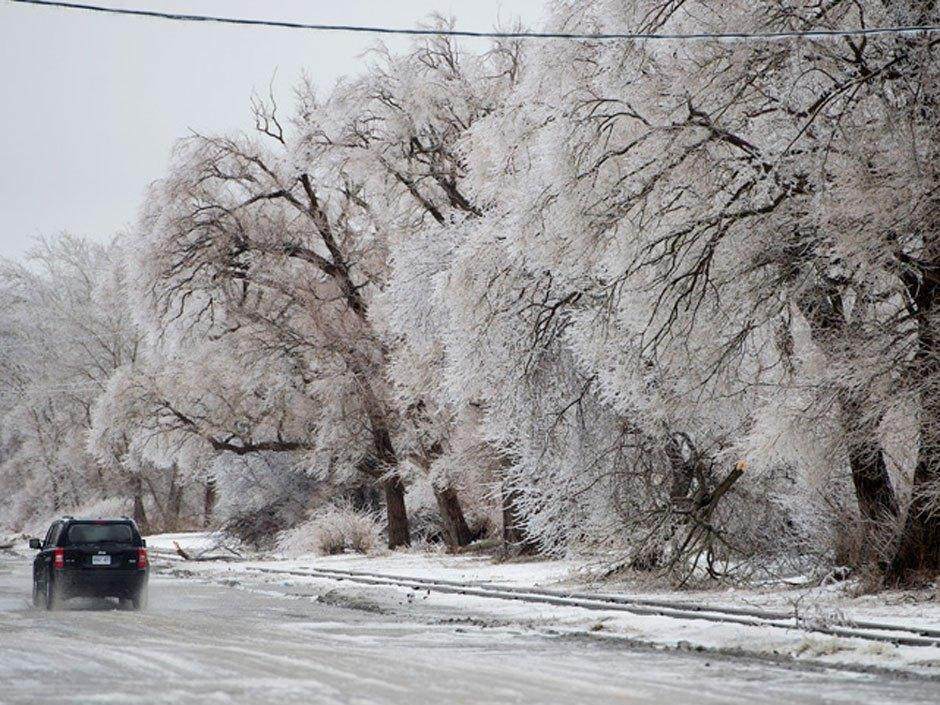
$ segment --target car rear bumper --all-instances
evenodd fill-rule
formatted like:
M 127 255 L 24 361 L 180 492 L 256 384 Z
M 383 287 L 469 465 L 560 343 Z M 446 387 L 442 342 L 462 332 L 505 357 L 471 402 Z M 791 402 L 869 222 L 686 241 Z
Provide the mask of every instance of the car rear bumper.
M 110 569 L 83 569 L 69 570 L 56 570 L 52 581 L 57 584 L 65 597 L 131 597 L 135 595 L 147 584 L 149 571 L 145 569 L 132 569 L 128 570 Z

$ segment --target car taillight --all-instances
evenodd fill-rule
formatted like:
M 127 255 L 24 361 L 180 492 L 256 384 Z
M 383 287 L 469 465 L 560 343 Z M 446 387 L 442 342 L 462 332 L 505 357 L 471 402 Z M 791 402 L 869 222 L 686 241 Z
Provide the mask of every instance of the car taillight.
M 137 568 L 146 568 L 148 565 L 148 556 L 146 548 L 137 548 Z
M 64 548 L 53 548 L 53 567 L 56 569 L 64 569 Z

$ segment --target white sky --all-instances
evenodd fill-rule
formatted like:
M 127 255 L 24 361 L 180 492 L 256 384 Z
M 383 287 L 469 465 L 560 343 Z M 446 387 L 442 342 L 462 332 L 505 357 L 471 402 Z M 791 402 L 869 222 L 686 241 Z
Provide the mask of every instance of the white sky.
M 292 86 L 304 68 L 321 87 L 328 88 L 340 75 L 358 72 L 366 60 L 360 55 L 378 40 L 372 35 L 226 26 L 113 16 L 0 2 L 0 258 L 21 256 L 35 236 L 66 231 L 103 240 L 134 221 L 145 186 L 163 174 L 173 142 L 192 128 L 202 132 L 225 131 L 250 126 L 249 99 L 253 89 L 265 91 L 276 69 L 275 91 L 284 107 L 289 107 Z M 414 26 L 434 11 L 456 16 L 459 28 L 486 30 L 520 16 L 529 28 L 541 26 L 543 0 L 97 0 L 96 4 L 207 14 L 339 24 Z M 405 48 L 408 39 L 384 38 L 390 46 Z

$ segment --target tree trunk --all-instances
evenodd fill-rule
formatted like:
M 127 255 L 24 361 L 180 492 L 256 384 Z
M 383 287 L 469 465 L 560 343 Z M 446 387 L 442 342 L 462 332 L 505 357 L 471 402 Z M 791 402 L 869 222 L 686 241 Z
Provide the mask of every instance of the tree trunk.
M 936 446 L 927 449 L 922 446 L 920 459 L 915 470 L 911 501 L 897 550 L 888 571 L 888 582 L 894 584 L 904 584 L 915 582 L 918 577 L 930 580 L 940 573 L 940 515 L 930 509 L 935 500 L 928 491 L 931 485 L 935 488 L 940 476 L 938 472 L 940 458 Z
M 917 261 L 916 276 L 906 280 L 918 326 L 918 346 L 914 362 L 914 377 L 921 384 L 920 447 L 913 480 L 911 501 L 896 553 L 889 568 L 887 578 L 889 582 L 896 584 L 912 583 L 918 578 L 931 579 L 940 572 L 940 513 L 936 509 L 940 487 L 940 329 L 940 324 L 935 313 L 940 288 L 940 245 L 935 243 L 933 255 L 925 261 Z
M 502 486 L 502 504 L 503 544 L 502 551 L 505 556 L 531 555 L 536 552 L 537 546 L 531 538 L 527 536 L 522 526 L 521 515 L 518 505 L 520 494 L 518 490 L 509 487 L 505 479 Z
M 166 511 L 164 515 L 164 522 L 166 530 L 170 531 L 174 531 L 178 528 L 182 502 L 182 489 L 178 482 L 178 471 L 175 465 L 173 465 L 166 505 Z
M 385 496 L 388 531 L 388 547 L 392 549 L 410 545 L 410 533 L 405 504 L 405 487 L 400 477 L 397 474 L 383 480 L 383 487 Z
M 360 467 L 366 474 L 374 478 L 381 477 L 385 497 L 388 539 L 388 547 L 392 549 L 410 545 L 410 531 L 404 498 L 405 488 L 400 476 L 397 472 L 398 458 L 391 440 L 387 422 L 388 414 L 369 384 L 367 375 L 359 374 L 361 387 L 365 395 L 366 407 L 369 419 L 373 445 L 373 457 L 366 459 Z
M 383 479 L 382 483 L 385 497 L 388 537 L 388 547 L 392 549 L 402 546 L 410 546 L 410 531 L 404 499 L 405 488 L 400 476 L 396 473 Z M 375 417 L 372 421 L 373 440 L 376 456 L 380 463 L 379 468 L 386 467 L 395 467 L 397 463 L 397 457 L 391 442 L 390 436 L 384 424 Z
M 444 528 L 445 540 L 449 548 L 454 549 L 468 545 L 474 538 L 471 533 L 466 521 L 456 490 L 451 486 L 441 488 L 432 483 L 435 499 Z M 443 454 L 444 448 L 442 442 L 435 442 L 430 449 L 422 448 L 422 452 L 413 454 L 410 458 L 422 470 L 426 477 L 430 477 L 432 462 Z
M 52 509 L 55 514 L 58 514 L 61 506 L 58 482 L 55 475 L 55 469 L 49 474 L 50 479 L 52 502 Z
M 865 417 L 863 402 L 847 391 L 840 391 L 839 396 L 843 424 L 846 429 L 847 441 L 846 449 L 859 509 L 864 520 L 872 525 L 880 525 L 898 515 L 898 504 L 885 461 L 883 450 L 877 438 L 877 421 Z
M 135 474 L 133 481 L 133 521 L 137 524 L 139 531 L 143 534 L 149 533 L 149 524 L 143 499 L 143 488 L 141 479 L 139 474 Z
M 878 421 L 865 409 L 865 399 L 857 390 L 843 388 L 836 391 L 841 420 L 846 436 L 846 449 L 858 506 L 863 519 L 868 526 L 879 526 L 898 513 L 897 500 L 887 469 L 882 448 L 877 438 Z M 826 355 L 835 360 L 844 356 L 849 341 L 841 292 L 835 284 L 828 284 L 810 292 L 796 303 L 809 324 L 814 341 Z
M 667 438 L 664 450 L 670 464 L 671 473 L 670 490 L 670 504 L 675 511 L 688 511 L 692 505 L 689 496 L 695 472 L 695 450 L 684 436 L 673 434 Z M 683 438 L 688 445 L 688 450 L 691 455 L 688 459 L 684 457 L 683 448 L 678 438 Z
M 447 543 L 452 549 L 468 545 L 472 541 L 472 536 L 464 515 L 457 493 L 452 487 L 441 490 L 435 488 L 434 492 L 439 512 L 443 521 Z
M 216 498 L 216 484 L 214 479 L 208 479 L 205 484 L 203 502 L 203 527 L 209 527 L 214 509 Z

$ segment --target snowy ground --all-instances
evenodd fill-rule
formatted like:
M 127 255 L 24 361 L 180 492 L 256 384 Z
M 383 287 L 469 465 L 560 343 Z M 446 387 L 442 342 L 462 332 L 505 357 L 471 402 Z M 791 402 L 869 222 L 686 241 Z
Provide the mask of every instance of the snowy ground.
M 627 648 L 620 644 L 561 636 L 548 624 L 457 619 L 443 604 L 411 617 L 406 610 L 365 609 L 344 593 L 323 592 L 326 599 L 307 599 L 308 586 L 269 585 L 264 589 L 176 578 L 167 569 L 152 576 L 151 608 L 143 613 L 117 611 L 106 601 L 77 601 L 64 611 L 48 613 L 29 607 L 29 558 L 0 551 L 0 704 L 13 705 L 56 703 L 376 703 L 705 703 L 935 703 L 940 692 L 938 683 L 865 674 L 788 668 L 751 660 Z
M 940 679 L 940 647 L 904 646 L 828 635 L 805 629 L 781 629 L 566 607 L 386 586 L 364 585 L 343 581 L 294 575 L 287 572 L 315 568 L 339 569 L 417 578 L 443 579 L 481 585 L 560 587 L 632 595 L 626 586 L 589 584 L 573 562 L 553 561 L 496 564 L 487 558 L 438 554 L 398 552 L 382 556 L 350 555 L 291 559 L 198 562 L 173 560 L 166 563 L 174 574 L 237 586 L 243 589 L 314 598 L 324 602 L 434 623 L 447 622 L 501 626 L 610 641 L 629 642 L 670 649 L 703 650 L 709 653 L 744 654 L 763 658 L 859 669 L 884 669 Z M 891 593 L 852 599 L 839 586 L 825 588 L 751 591 L 739 590 L 705 593 L 656 593 L 656 598 L 735 606 L 755 606 L 799 613 L 810 625 L 847 624 L 862 620 L 940 629 L 940 608 L 933 594 L 923 593 Z M 214 542 L 199 534 L 152 537 L 148 544 L 159 553 L 171 549 L 173 541 L 190 551 L 206 548 Z

